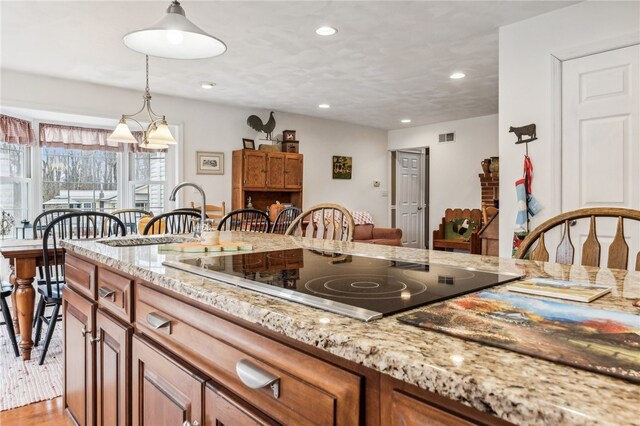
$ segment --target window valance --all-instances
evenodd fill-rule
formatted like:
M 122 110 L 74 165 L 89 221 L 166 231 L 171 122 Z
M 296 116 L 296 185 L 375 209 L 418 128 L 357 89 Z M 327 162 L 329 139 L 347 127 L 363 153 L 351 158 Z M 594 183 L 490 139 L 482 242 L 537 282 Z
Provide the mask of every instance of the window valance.
M 125 148 L 123 144 L 107 141 L 108 136 L 111 134 L 111 130 L 44 123 L 40 123 L 39 130 L 39 142 L 41 146 L 48 147 L 57 147 L 70 149 L 93 150 L 116 151 L 124 151 Z M 142 141 L 142 132 L 132 132 L 134 136 L 138 141 Z
M 35 144 L 35 136 L 30 121 L 25 120 L 1 114 L 0 115 L 0 140 L 9 143 L 25 145 L 31 145 Z

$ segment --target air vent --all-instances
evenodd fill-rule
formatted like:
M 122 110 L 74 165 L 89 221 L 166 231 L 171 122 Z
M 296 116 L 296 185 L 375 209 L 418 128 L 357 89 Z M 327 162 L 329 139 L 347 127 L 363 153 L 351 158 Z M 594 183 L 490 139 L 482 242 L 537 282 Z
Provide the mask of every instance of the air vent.
M 440 143 L 445 142 L 455 142 L 455 132 L 449 132 L 451 133 L 447 133 L 439 134 L 439 141 Z

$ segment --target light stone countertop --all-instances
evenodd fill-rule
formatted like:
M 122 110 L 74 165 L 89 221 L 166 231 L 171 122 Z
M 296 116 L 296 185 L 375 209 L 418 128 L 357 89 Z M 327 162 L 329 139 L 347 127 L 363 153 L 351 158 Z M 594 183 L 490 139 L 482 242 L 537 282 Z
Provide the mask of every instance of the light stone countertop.
M 66 249 L 250 322 L 417 386 L 521 425 L 640 425 L 640 386 L 618 379 L 558 364 L 403 324 L 396 319 L 401 313 L 367 323 L 258 293 L 163 266 L 162 261 L 197 256 L 193 254 L 177 255 L 158 253 L 158 245 L 114 247 L 93 241 L 64 241 Z M 597 279 L 599 283 L 616 285 L 611 293 L 593 302 L 588 306 L 637 314 L 639 310 L 631 305 L 634 300 L 640 298 L 640 273 L 452 253 L 357 243 L 345 243 L 284 236 L 231 232 L 221 232 L 221 241 L 243 241 L 253 244 L 254 252 L 303 247 L 329 251 L 475 268 L 488 271 L 577 280 Z M 150 239 L 167 237 L 137 237 Z M 491 290 L 507 291 L 499 287 Z

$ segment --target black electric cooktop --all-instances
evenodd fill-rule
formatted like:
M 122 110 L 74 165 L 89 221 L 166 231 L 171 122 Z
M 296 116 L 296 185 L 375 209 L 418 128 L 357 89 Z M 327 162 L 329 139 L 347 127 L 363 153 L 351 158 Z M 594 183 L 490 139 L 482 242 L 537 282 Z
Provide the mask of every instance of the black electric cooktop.
M 228 256 L 207 256 L 163 262 L 165 265 L 297 302 L 367 321 L 423 305 L 451 298 L 521 278 L 517 276 L 480 271 L 469 268 L 459 268 L 443 265 L 410 262 L 330 252 L 323 252 L 300 248 L 258 253 L 241 253 Z

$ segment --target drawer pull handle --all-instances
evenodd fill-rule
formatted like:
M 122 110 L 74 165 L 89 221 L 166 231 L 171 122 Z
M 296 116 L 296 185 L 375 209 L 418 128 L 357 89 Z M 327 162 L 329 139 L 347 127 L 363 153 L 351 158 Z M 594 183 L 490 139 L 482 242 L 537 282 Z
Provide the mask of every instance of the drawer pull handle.
M 152 328 L 157 329 L 166 328 L 168 333 L 171 334 L 171 320 L 155 312 L 151 312 L 147 314 L 147 322 Z
M 279 399 L 279 388 L 280 378 L 263 369 L 247 360 L 243 359 L 236 363 L 236 371 L 238 376 L 243 383 L 250 388 L 255 389 L 260 389 L 269 386 L 273 393 L 274 398 Z
M 111 298 L 115 303 L 115 291 L 107 287 L 99 287 L 99 296 L 103 298 Z

